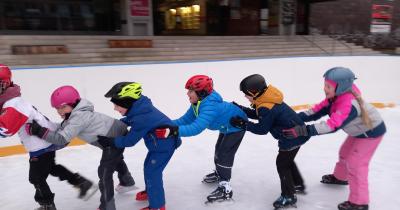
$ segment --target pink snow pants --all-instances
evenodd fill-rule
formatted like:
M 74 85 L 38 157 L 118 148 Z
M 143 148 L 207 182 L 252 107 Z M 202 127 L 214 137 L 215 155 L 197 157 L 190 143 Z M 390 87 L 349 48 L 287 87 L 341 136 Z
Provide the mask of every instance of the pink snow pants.
M 369 204 L 368 176 L 369 167 L 369 163 L 376 149 L 384 136 L 376 137 L 378 138 L 359 139 L 349 136 L 348 136 L 345 141 L 342 145 L 339 152 L 339 160 L 336 164 L 334 171 L 334 176 L 338 179 L 348 181 L 350 189 L 350 194 L 348 200 L 352 203 L 360 205 Z

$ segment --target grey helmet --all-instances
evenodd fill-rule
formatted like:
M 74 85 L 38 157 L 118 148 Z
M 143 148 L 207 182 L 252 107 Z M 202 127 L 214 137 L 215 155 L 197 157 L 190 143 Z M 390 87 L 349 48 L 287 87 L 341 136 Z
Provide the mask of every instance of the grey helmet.
M 351 90 L 352 88 L 353 83 L 356 78 L 354 74 L 350 69 L 343 67 L 334 67 L 325 72 L 323 76 L 325 79 L 333 81 L 337 83 L 336 91 L 335 92 L 335 96 L 340 95 Z

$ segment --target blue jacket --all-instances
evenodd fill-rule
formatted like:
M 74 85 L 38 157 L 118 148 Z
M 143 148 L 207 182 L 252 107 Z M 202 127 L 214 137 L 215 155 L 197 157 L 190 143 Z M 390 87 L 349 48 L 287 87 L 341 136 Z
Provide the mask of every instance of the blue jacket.
M 179 138 L 170 137 L 166 139 L 158 139 L 154 133 L 154 129 L 160 126 L 165 125 L 173 125 L 173 123 L 168 117 L 153 106 L 151 100 L 145 96 L 142 95 L 137 101 L 133 103 L 127 114 L 125 118 L 121 119 L 126 124 L 131 127 L 130 131 L 126 135 L 115 138 L 115 145 L 120 148 L 134 146 L 139 140 L 143 138 L 145 142 L 145 144 L 149 151 L 166 152 L 176 149 L 181 143 L 181 139 Z
M 286 139 L 283 135 L 282 130 L 294 127 L 296 125 L 306 125 L 303 121 L 296 113 L 293 109 L 283 102 L 283 94 L 277 89 L 270 85 L 269 86 L 265 93 L 255 100 L 253 105 L 254 109 L 243 107 L 242 108 L 246 113 L 249 118 L 256 119 L 258 120 L 258 123 L 248 122 L 246 130 L 259 135 L 264 135 L 270 132 L 274 138 L 278 140 L 278 144 L 280 149 L 285 150 L 290 150 L 298 147 L 305 143 L 310 137 L 300 137 L 293 139 Z
M 224 134 L 236 132 L 241 131 L 241 129 L 233 127 L 229 122 L 230 118 L 236 116 L 240 116 L 243 118 L 247 119 L 246 114 L 239 108 L 231 103 L 223 101 L 222 97 L 215 91 L 213 92 L 195 105 L 191 105 L 185 114 L 180 118 L 174 121 L 179 127 L 179 135 L 185 137 L 190 136 L 194 136 L 200 133 L 207 128 L 211 130 L 218 130 Z

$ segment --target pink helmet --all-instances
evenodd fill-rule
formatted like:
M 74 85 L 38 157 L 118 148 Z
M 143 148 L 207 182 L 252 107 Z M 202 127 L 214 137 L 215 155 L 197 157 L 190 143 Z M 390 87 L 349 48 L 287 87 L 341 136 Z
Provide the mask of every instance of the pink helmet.
M 51 96 L 51 106 L 55 108 L 59 108 L 64 105 L 69 104 L 67 105 L 72 105 L 76 103 L 80 98 L 79 92 L 73 87 L 71 86 L 62 86 L 53 91 L 53 92 Z

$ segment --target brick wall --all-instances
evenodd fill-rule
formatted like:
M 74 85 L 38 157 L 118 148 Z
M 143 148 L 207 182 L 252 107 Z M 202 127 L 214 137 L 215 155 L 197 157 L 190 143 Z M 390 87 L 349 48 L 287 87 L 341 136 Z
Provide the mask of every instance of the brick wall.
M 372 4 L 386 4 L 393 5 L 393 10 L 392 31 L 400 27 L 400 0 L 392 0 L 394 1 L 386 0 L 338 0 L 334 1 L 323 2 L 311 4 L 310 21 L 310 28 L 316 28 L 324 34 L 335 34 L 356 33 L 360 32 L 365 33 L 369 33 L 370 29 L 371 19 Z

